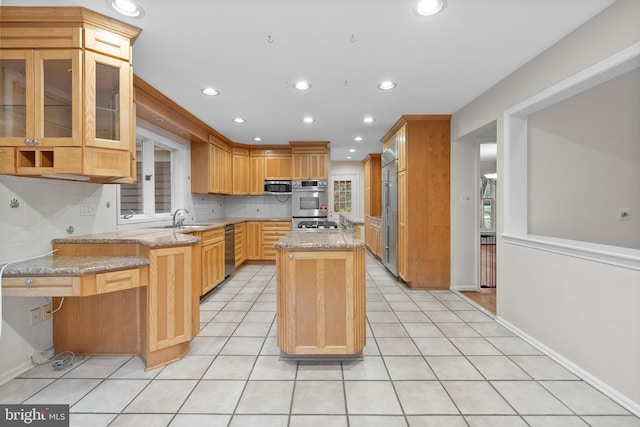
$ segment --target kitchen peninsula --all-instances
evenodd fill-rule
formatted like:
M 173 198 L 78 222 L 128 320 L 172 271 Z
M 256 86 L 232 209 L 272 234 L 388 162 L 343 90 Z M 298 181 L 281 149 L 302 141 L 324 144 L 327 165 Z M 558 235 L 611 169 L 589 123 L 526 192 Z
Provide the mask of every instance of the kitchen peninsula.
M 352 231 L 338 230 L 320 230 L 316 231 L 292 231 L 276 243 L 278 344 L 284 357 L 360 357 L 366 342 L 366 327 L 365 261 L 364 242 L 356 237 Z
M 193 293 L 191 276 L 192 248 L 201 239 L 170 229 L 140 229 L 58 239 L 51 241 L 55 252 L 53 256 L 6 266 L 3 287 L 4 296 L 53 296 L 53 307 L 58 309 L 53 316 L 53 343 L 55 352 L 68 351 L 89 355 L 139 355 L 148 370 L 182 358 L 189 350 L 189 343 L 197 331 L 193 329 L 194 318 L 199 316 L 199 294 Z

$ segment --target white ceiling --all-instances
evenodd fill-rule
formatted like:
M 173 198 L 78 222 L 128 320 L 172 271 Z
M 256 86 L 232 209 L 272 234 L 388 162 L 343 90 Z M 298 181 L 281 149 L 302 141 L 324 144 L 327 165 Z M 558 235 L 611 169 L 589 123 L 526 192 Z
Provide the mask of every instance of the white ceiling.
M 256 136 L 264 138 L 262 144 L 284 144 L 292 140 L 330 140 L 332 160 L 360 160 L 368 153 L 381 151 L 380 139 L 402 114 L 451 114 L 611 4 L 615 0 L 450 0 L 441 14 L 424 18 L 412 12 L 417 0 L 137 0 L 146 13 L 142 19 L 121 18 L 107 6 L 106 0 L 1 0 L 2 6 L 82 6 L 142 28 L 142 32 L 134 46 L 134 73 L 234 142 L 253 144 Z M 306 79 L 313 85 L 310 91 L 302 94 L 289 86 L 298 79 Z M 376 88 L 382 79 L 393 79 L 399 86 L 388 93 Z M 220 91 L 220 96 L 206 97 L 199 92 L 204 86 L 212 86 Z M 314 116 L 315 123 L 308 125 L 301 122 L 304 115 Z M 372 124 L 364 124 L 362 118 L 370 114 L 377 120 Z M 238 116 L 245 118 L 245 124 L 232 123 L 232 119 Z M 363 142 L 354 142 L 355 136 L 363 136 Z

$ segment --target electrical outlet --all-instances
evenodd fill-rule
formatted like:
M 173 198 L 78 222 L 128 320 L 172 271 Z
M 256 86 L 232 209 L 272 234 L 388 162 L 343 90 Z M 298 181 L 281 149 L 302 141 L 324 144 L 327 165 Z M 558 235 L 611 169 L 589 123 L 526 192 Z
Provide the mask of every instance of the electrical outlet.
M 80 211 L 80 215 L 83 216 L 95 216 L 96 214 L 96 205 L 94 204 L 81 204 Z
M 623 221 L 630 221 L 631 219 L 631 208 L 619 208 L 618 211 L 618 220 Z
M 39 308 L 32 309 L 30 312 L 30 322 L 31 326 L 34 326 L 38 324 L 43 322 L 42 307 L 37 307 Z
M 42 309 L 42 315 L 43 321 L 47 321 L 47 320 L 51 319 L 52 315 L 52 305 L 50 304 L 48 304 L 41 307 Z

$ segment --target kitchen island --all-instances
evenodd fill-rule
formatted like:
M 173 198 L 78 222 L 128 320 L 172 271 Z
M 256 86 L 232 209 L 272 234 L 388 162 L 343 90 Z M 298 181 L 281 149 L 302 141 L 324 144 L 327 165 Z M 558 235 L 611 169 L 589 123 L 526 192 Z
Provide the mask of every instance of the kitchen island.
M 356 237 L 352 231 L 338 230 L 320 230 L 316 231 L 292 231 L 276 243 L 278 344 L 282 357 L 337 357 L 342 358 L 361 357 L 366 341 L 366 291 L 364 242 Z

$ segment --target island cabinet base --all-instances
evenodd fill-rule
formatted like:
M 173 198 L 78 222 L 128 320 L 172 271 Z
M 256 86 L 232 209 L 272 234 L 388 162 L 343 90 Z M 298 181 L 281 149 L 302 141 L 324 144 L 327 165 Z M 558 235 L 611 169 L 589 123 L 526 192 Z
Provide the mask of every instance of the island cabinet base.
M 361 353 L 366 343 L 365 253 L 363 247 L 341 250 L 295 250 L 284 248 L 277 248 L 277 299 L 278 345 L 284 354 L 309 356 L 318 355 L 338 355 L 352 356 Z

